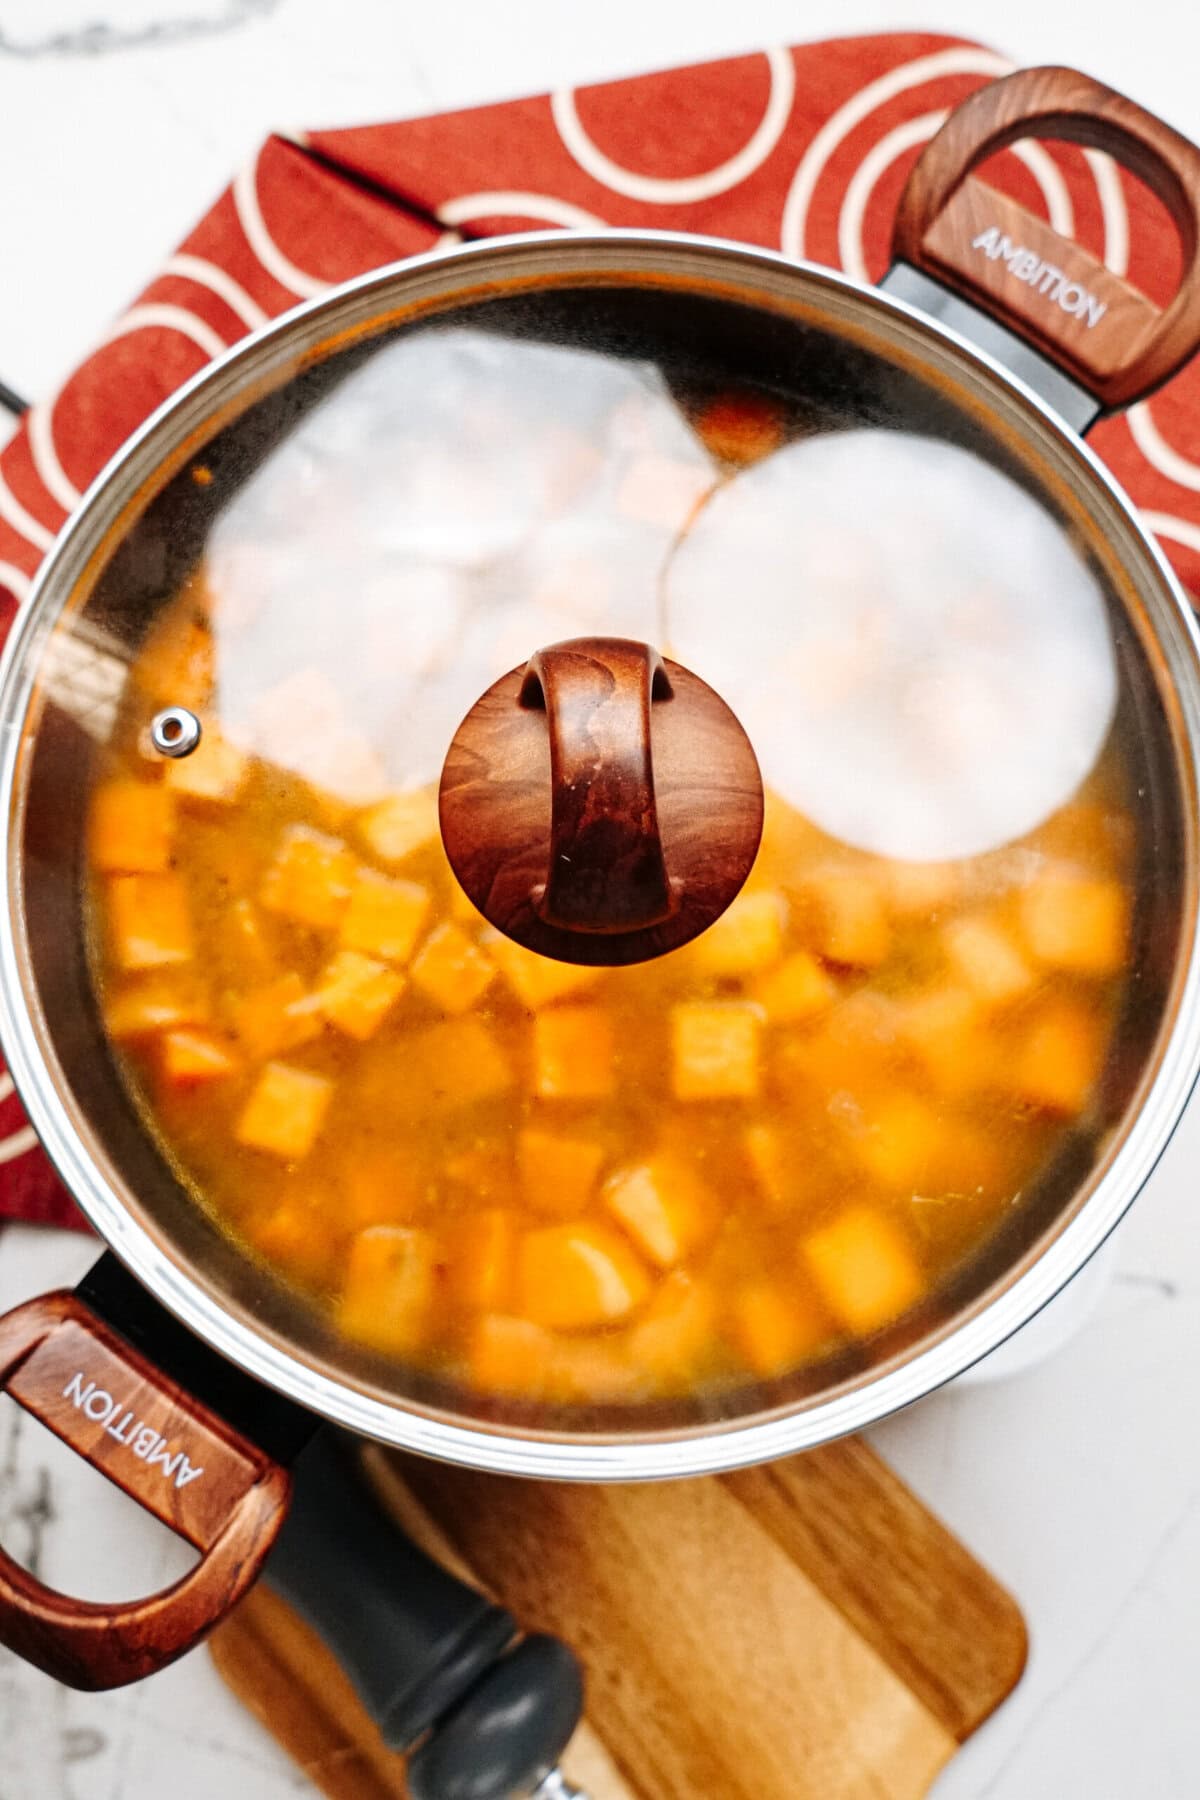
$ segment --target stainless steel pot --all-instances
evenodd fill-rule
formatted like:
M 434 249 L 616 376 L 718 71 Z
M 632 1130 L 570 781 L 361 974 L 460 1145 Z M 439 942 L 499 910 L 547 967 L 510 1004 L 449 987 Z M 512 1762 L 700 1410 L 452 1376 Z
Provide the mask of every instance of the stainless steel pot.
M 898 261 L 879 290 L 745 246 L 665 233 L 532 234 L 414 259 L 351 282 L 256 333 L 195 378 L 138 432 L 98 479 L 58 540 L 9 639 L 0 676 L 0 794 L 8 821 L 6 902 L 0 914 L 0 1036 L 29 1117 L 73 1195 L 127 1271 L 212 1352 L 300 1407 L 388 1444 L 504 1473 L 582 1481 L 695 1475 L 792 1453 L 866 1426 L 960 1374 L 1034 1316 L 1097 1250 L 1146 1181 L 1178 1120 L 1200 1065 L 1196 949 L 1200 638 L 1179 584 L 1115 482 L 1078 434 L 1105 408 L 1128 402 L 1170 375 L 1200 342 L 1200 311 L 1190 266 L 1178 301 L 1109 340 L 1105 320 L 1129 319 L 1107 273 L 968 177 L 983 154 L 1037 130 L 1113 149 L 1168 199 L 1194 255 L 1200 156 L 1120 98 L 1058 70 L 998 82 L 961 108 L 919 164 L 902 204 Z M 356 1353 L 225 1240 L 191 1201 L 145 1130 L 98 1039 L 80 912 L 81 770 L 123 676 L 132 620 L 143 620 L 198 541 L 185 504 L 189 467 L 217 441 L 252 459 L 321 393 L 340 358 L 359 367 L 396 339 L 471 306 L 533 304 L 583 290 L 601 299 L 636 292 L 685 334 L 704 326 L 735 355 L 785 360 L 793 386 L 834 368 L 856 417 L 920 415 L 1014 476 L 1080 546 L 1107 597 L 1121 672 L 1123 718 L 1143 797 L 1136 987 L 1106 1079 L 1108 1129 L 1092 1162 L 1064 1170 L 944 1297 L 940 1312 L 886 1333 L 871 1356 L 814 1387 L 787 1383 L 703 1413 L 686 1405 L 545 1422 L 470 1403 Z M 154 1332 L 60 1296 L 0 1321 L 0 1365 L 11 1393 L 206 1551 L 193 1585 L 153 1616 L 87 1621 L 0 1559 L 0 1637 L 70 1679 L 96 1679 L 114 1630 L 126 1647 L 123 1680 L 185 1649 L 253 1577 L 285 1498 L 273 1459 L 229 1427 L 249 1415 L 207 1381 L 202 1405 L 148 1365 Z

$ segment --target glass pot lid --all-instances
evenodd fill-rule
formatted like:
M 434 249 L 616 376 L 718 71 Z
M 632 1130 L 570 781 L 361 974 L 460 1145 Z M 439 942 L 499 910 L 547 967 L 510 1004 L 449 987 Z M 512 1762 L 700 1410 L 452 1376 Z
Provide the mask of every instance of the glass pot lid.
M 616 240 L 604 249 L 542 247 L 538 275 L 474 286 L 468 256 L 434 302 L 402 311 L 403 276 L 343 327 L 335 301 L 306 311 L 308 340 L 214 386 L 207 421 L 185 440 L 38 635 L 21 758 L 19 899 L 26 988 L 73 1132 L 168 1259 L 199 1279 L 226 1313 L 328 1381 L 476 1428 L 561 1436 L 709 1431 L 844 1392 L 943 1335 L 1062 1230 L 1113 1160 L 1167 1037 L 1188 900 L 1185 728 L 1144 599 L 1075 450 L 1032 407 L 927 343 L 900 311 L 767 261 Z

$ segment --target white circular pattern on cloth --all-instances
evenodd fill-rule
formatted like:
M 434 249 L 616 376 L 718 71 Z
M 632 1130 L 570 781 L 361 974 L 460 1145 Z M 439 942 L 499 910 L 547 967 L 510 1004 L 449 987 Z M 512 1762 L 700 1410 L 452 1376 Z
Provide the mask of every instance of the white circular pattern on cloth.
M 1181 455 L 1162 436 L 1151 414 L 1149 402 L 1143 401 L 1127 410 L 1125 416 L 1131 434 L 1140 452 L 1158 472 L 1177 484 L 1194 492 L 1200 492 L 1200 465 Z
M 795 92 L 795 66 L 791 53 L 780 46 L 764 51 L 770 74 L 770 89 L 763 117 L 744 147 L 718 166 L 686 177 L 653 177 L 619 166 L 595 145 L 582 127 L 572 90 L 556 90 L 551 97 L 552 117 L 563 143 L 577 164 L 598 182 L 626 198 L 655 205 L 690 204 L 722 194 L 743 182 L 767 160 L 781 139 L 791 113 Z
M 1127 273 L 1130 249 L 1128 213 L 1117 164 L 1109 154 L 1092 148 L 1084 148 L 1083 155 L 1093 173 L 1100 205 L 1104 232 L 1103 261 L 1114 274 L 1123 276 Z
M 53 439 L 53 404 L 53 400 L 35 405 L 29 410 L 25 421 L 31 458 L 41 480 L 49 493 L 65 511 L 70 512 L 82 497 L 61 466 Z
M 941 860 L 983 853 L 1024 836 L 1063 804 L 1094 765 L 1111 724 L 1118 688 L 1103 592 L 1059 526 L 1025 490 L 976 456 L 945 442 L 884 429 L 838 431 L 792 444 L 719 488 L 683 538 L 665 578 L 666 650 L 720 690 L 749 733 L 768 785 L 831 835 L 861 849 L 911 860 Z M 731 595 L 754 593 L 753 606 L 731 604 Z
M 1012 62 L 991 52 L 964 46 L 933 53 L 887 72 L 852 95 L 815 134 L 796 169 L 782 212 L 780 242 L 785 255 L 805 257 L 808 213 L 818 181 L 831 156 L 849 133 L 875 110 L 901 93 L 948 75 L 976 73 L 995 77 L 1013 72 Z
M 11 491 L 1 471 L 0 473 L 0 516 L 33 546 L 42 551 L 48 551 L 54 543 L 55 533 L 30 514 Z
M 452 228 L 479 218 L 512 218 L 529 219 L 570 228 L 607 229 L 607 222 L 595 214 L 558 197 L 524 190 L 495 190 L 472 193 L 446 201 L 437 208 L 437 217 L 445 225 Z M 451 242 L 461 242 L 459 235 L 454 231 Z M 441 247 L 447 234 L 434 247 Z
M 238 218 L 249 245 L 267 273 L 282 286 L 302 298 L 314 298 L 328 291 L 335 284 L 299 269 L 275 243 L 268 229 L 262 212 L 257 189 L 258 156 L 239 170 L 232 183 L 231 192 Z
M 0 1165 L 6 1164 L 37 1146 L 38 1140 L 36 1134 L 30 1126 L 24 1126 L 0 1140 Z M 15 1092 L 15 1087 L 10 1075 L 5 1072 L 0 1075 L 0 1103 L 11 1098 Z
M 270 316 L 226 270 L 208 260 L 186 253 L 178 253 L 167 261 L 160 272 L 160 277 L 175 276 L 188 280 L 213 292 L 251 329 L 267 324 Z
M 1200 525 L 1163 512 L 1143 509 L 1139 511 L 1139 517 L 1144 527 L 1158 537 L 1165 537 L 1200 553 Z
M 8 588 L 16 597 L 19 605 L 25 603 L 32 586 L 32 578 L 16 565 L 6 561 L 0 561 L 0 585 Z
M 209 359 L 222 355 L 228 346 L 224 339 L 205 321 L 181 307 L 163 303 L 148 302 L 133 308 L 120 319 L 103 341 L 107 344 L 141 329 L 155 328 L 171 330 L 187 338 L 199 347 Z

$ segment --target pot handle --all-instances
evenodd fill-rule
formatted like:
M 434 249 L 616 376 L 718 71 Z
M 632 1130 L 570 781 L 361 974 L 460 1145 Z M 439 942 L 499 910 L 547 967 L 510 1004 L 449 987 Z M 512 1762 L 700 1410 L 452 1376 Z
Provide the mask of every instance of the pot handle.
M 289 1473 L 159 1372 L 71 1292 L 58 1292 L 35 1299 L 0 1318 L 0 1387 L 76 1452 L 201 1553 L 200 1561 L 180 1581 L 158 1594 L 118 1605 L 83 1602 L 49 1589 L 0 1550 L 0 1641 L 48 1674 L 73 1687 L 100 1691 L 124 1685 L 161 1669 L 191 1648 L 227 1613 L 255 1580 L 285 1517 L 290 1489 Z
M 893 237 L 893 258 L 925 272 L 975 303 L 1039 349 L 1110 411 L 1133 403 L 1164 383 L 1200 346 L 1200 151 L 1180 134 L 1118 93 L 1069 69 L 1046 67 L 1016 72 L 977 91 L 954 111 L 920 156 L 902 194 Z M 1185 268 L 1178 292 L 1162 311 L 1127 282 L 1017 203 L 972 176 L 971 171 L 989 156 L 1027 136 L 1053 137 L 1108 152 L 1146 183 L 1167 208 L 1181 236 Z

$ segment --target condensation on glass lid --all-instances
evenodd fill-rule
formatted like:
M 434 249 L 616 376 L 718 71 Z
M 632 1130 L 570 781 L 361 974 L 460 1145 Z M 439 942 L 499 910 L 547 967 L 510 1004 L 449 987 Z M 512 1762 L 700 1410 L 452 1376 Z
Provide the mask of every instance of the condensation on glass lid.
M 367 804 L 385 789 L 435 781 L 459 721 L 488 686 L 547 642 L 596 633 L 653 639 L 662 567 L 671 545 L 718 472 L 652 365 L 465 328 L 418 330 L 378 353 L 308 413 L 215 522 L 206 556 L 222 726 L 235 741 L 354 804 Z
M 1094 765 L 1110 728 L 1117 698 L 1117 670 L 1102 591 L 1064 531 L 1024 489 L 974 455 L 948 443 L 881 430 L 852 430 L 793 443 L 723 485 L 703 506 L 672 559 L 663 584 L 667 651 L 718 687 L 752 738 L 767 783 L 830 834 L 864 850 L 910 860 L 944 860 L 980 854 L 1025 835 L 1065 802 Z

